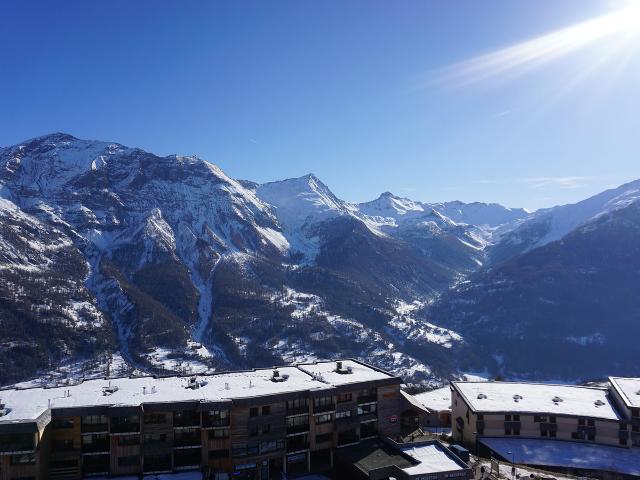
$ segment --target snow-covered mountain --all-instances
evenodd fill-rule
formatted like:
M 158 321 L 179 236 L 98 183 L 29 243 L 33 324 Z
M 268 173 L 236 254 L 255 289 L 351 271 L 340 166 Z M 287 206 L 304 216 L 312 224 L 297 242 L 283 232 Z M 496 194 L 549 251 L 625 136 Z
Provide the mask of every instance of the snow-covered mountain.
M 433 205 L 385 193 L 373 201 L 355 205 L 340 199 L 314 175 L 263 184 L 235 180 L 204 159 L 174 155 L 163 157 L 115 143 L 81 140 L 65 134 L 52 134 L 0 149 L 0 361 L 3 365 L 0 383 L 17 381 L 64 365 L 64 372 L 82 370 L 98 375 L 113 367 L 143 371 L 189 371 L 269 365 L 338 355 L 359 357 L 417 381 L 439 380 L 476 365 L 499 368 L 487 348 L 502 329 L 509 330 L 510 320 L 522 317 L 522 331 L 547 323 L 525 316 L 528 307 L 515 300 L 531 297 L 511 285 L 532 288 L 550 281 L 522 274 L 537 269 L 566 272 L 552 288 L 561 293 L 574 284 L 597 298 L 593 285 L 625 291 L 623 281 L 635 281 L 634 210 L 638 181 L 576 205 L 530 213 L 493 204 L 451 202 Z M 561 334 L 578 342 L 615 338 L 606 328 L 589 327 Z M 594 251 L 604 259 L 608 237 L 618 278 L 603 264 L 589 260 Z M 558 322 L 567 307 L 559 297 L 550 300 L 564 307 L 549 311 L 549 321 Z M 547 300 L 552 293 L 540 290 L 530 294 Z M 513 357 L 496 348 L 491 351 L 517 364 Z M 629 310 L 611 310 L 628 321 Z M 479 335 L 475 323 L 495 337 Z M 513 292 L 513 297 L 495 297 L 502 291 Z
M 601 216 L 626 207 L 640 199 L 640 179 L 612 189 L 607 190 L 577 203 L 539 210 L 517 221 L 506 230 L 491 251 L 491 261 L 496 262 L 510 258 L 517 254 L 525 252 L 560 239 L 578 227 Z
M 5 307 L 23 312 L 3 320 L 2 353 L 8 367 L 1 381 L 21 379 L 40 370 L 107 354 L 120 356 L 134 368 L 151 371 L 251 366 L 342 354 L 362 357 L 396 371 L 424 379 L 433 377 L 440 368 L 444 375 L 447 353 L 465 346 L 461 336 L 416 317 L 401 306 L 428 301 L 463 271 L 474 269 L 482 246 L 466 244 L 467 226 L 460 226 L 431 210 L 406 228 L 394 228 L 338 198 L 313 175 L 264 185 L 231 179 L 218 168 L 200 158 L 177 156 L 159 157 L 141 150 L 107 142 L 80 140 L 65 134 L 51 134 L 0 150 L 0 192 L 3 214 L 16 225 L 4 221 L 0 257 L 0 270 L 5 276 Z M 35 294 L 44 284 L 62 285 L 53 291 Z M 66 328 L 48 329 L 59 316 Z M 26 268 L 32 273 L 23 281 L 19 280 Z M 60 258 L 66 258 L 66 268 L 59 268 Z M 42 297 L 44 307 L 33 300 Z

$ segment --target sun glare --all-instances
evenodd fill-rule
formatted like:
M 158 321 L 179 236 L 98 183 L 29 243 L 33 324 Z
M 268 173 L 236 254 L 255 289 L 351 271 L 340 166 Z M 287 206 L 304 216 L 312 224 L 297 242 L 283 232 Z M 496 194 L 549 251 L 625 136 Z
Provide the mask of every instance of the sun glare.
M 439 72 L 438 80 L 449 83 L 466 84 L 475 83 L 495 76 L 516 73 L 555 59 L 597 42 L 607 42 L 611 36 L 611 48 L 607 52 L 607 56 L 615 55 L 620 49 L 629 49 L 631 43 L 640 46 L 637 38 L 640 33 L 640 5 L 634 5 L 629 7 L 511 46 L 446 67 Z

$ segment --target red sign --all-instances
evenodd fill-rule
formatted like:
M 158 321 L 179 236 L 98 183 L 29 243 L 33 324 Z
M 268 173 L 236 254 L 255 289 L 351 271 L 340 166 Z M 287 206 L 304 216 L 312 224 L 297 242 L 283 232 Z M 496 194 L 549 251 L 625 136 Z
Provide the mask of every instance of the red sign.
M 392 415 L 389 417 L 389 421 L 392 423 L 396 423 L 398 420 L 398 416 L 396 415 Z

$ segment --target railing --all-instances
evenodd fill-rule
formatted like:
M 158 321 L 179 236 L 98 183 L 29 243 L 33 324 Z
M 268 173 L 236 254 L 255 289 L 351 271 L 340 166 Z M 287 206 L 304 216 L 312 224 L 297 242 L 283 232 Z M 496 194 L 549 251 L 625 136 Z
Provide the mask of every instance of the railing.
M 305 414 L 309 413 L 309 407 L 310 406 L 306 405 L 305 406 L 301 406 L 297 407 L 287 408 L 286 412 L 286 416 L 296 415 Z
M 230 421 L 229 418 L 221 419 L 212 419 L 204 416 L 203 421 L 203 427 L 207 428 L 208 427 L 225 427 L 230 425 Z
M 316 413 L 321 413 L 326 412 L 333 411 L 336 409 L 336 405 L 333 403 L 329 404 L 317 405 L 314 405 L 313 412 Z
M 287 441 L 287 453 L 295 452 L 299 451 L 306 450 L 309 448 L 309 444 L 308 440 L 304 441 L 294 441 L 296 442 Z
M 81 450 L 83 454 L 92 453 L 110 453 L 110 442 L 107 440 L 104 441 L 94 442 L 87 444 L 82 445 L 82 449 Z
M 34 441 L 32 440 L 30 441 L 6 442 L 0 443 L 0 452 L 4 453 L 21 452 L 29 452 L 35 449 Z
M 201 437 L 199 433 L 182 437 L 176 436 L 173 443 L 175 447 L 182 447 L 201 446 Z
M 286 431 L 287 434 L 291 434 L 308 432 L 310 428 L 308 422 L 307 424 L 295 425 L 291 426 L 287 426 Z
M 102 423 L 98 424 L 82 424 L 81 427 L 81 432 L 84 433 L 105 433 L 109 431 L 108 423 Z
M 358 396 L 357 403 L 359 404 L 376 402 L 378 399 L 377 394 L 370 394 L 366 395 Z
M 112 421 L 111 426 L 111 433 L 136 433 L 140 432 L 140 423 L 118 423 L 114 424 Z

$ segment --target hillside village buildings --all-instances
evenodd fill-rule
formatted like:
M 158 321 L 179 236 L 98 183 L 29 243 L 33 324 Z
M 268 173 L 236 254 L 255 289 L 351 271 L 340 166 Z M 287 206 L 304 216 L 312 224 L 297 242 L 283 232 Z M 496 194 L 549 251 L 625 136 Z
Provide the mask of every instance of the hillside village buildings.
M 200 470 L 209 478 L 266 479 L 325 469 L 333 465 L 335 451 L 377 437 L 397 437 L 400 431 L 400 378 L 355 360 L 310 363 L 284 367 L 189 377 L 147 377 L 88 380 L 72 386 L 49 388 L 8 389 L 0 391 L 0 480 L 73 479 L 89 476 L 112 476 Z M 397 458 L 403 460 L 405 478 L 417 478 L 417 472 L 428 472 L 438 477 L 438 467 L 455 465 L 450 455 L 434 445 L 410 452 L 401 452 Z M 468 469 L 463 465 L 455 467 L 468 477 Z
M 451 382 L 449 402 L 443 390 L 414 397 L 400 390 L 401 379 L 357 360 L 314 362 L 283 367 L 197 376 L 145 377 L 88 380 L 76 384 L 51 388 L 13 388 L 0 390 L 0 480 L 76 479 L 93 476 L 139 476 L 145 474 L 190 471 L 201 472 L 209 479 L 275 479 L 334 468 L 350 472 L 349 478 L 425 480 L 467 479 L 473 476 L 469 467 L 439 441 L 397 443 L 403 425 L 413 425 L 414 418 L 422 418 L 424 425 L 437 424 L 450 409 L 453 440 L 480 454 L 540 467 L 586 472 L 613 472 L 624 475 L 640 475 L 640 387 L 640 379 L 611 377 L 606 387 L 537 384 L 513 382 Z M 421 408 L 421 401 L 432 404 L 438 413 Z

